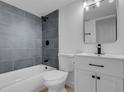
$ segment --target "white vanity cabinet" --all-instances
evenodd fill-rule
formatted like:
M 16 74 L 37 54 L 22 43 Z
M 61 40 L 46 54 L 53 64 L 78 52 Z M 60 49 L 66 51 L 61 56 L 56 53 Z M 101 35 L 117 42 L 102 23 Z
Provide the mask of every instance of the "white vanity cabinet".
M 96 85 L 95 87 L 96 81 L 96 80 L 92 78 L 94 74 L 95 77 L 95 73 L 86 71 L 80 69 L 76 69 L 75 75 L 76 73 L 75 77 L 76 75 L 75 81 L 76 85 L 75 83 L 75 91 L 78 92 L 95 92 L 96 90 Z
M 93 56 L 88 56 L 76 55 L 75 58 L 75 91 L 78 92 L 123 92 L 123 88 L 124 86 L 123 87 L 124 80 L 123 82 L 124 76 L 124 64 L 123 59 L 109 58 L 105 57 Z

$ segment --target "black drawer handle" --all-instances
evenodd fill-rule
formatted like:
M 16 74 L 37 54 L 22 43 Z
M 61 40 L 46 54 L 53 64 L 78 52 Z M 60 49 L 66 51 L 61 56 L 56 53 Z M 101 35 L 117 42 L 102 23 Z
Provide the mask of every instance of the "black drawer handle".
M 85 33 L 85 35 L 91 35 L 91 33 Z
M 101 65 L 89 64 L 91 66 L 102 67 L 103 68 L 105 66 Z

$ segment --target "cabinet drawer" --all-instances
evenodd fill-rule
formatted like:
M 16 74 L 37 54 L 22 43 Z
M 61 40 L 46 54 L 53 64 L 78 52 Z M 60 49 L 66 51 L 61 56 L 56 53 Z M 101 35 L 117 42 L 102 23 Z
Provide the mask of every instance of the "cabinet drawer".
M 75 67 L 81 69 L 88 70 L 89 71 L 93 71 L 99 73 L 109 74 L 110 75 L 119 77 L 123 77 L 123 61 L 121 60 L 110 59 L 104 58 L 100 58 L 86 57 L 76 57 L 75 62 L 76 60 L 75 65 Z

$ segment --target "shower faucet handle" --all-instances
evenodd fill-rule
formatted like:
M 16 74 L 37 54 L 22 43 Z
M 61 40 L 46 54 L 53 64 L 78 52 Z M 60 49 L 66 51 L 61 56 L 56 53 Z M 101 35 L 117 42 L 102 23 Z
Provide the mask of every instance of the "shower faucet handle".
M 48 60 L 44 60 L 45 64 L 46 63 L 50 60 L 46 59 Z
M 48 68 L 46 65 L 45 69 L 47 70 Z

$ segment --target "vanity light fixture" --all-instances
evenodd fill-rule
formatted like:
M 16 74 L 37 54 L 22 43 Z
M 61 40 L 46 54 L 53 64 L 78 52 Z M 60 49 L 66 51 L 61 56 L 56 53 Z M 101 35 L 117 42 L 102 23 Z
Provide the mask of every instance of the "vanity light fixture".
M 83 4 L 83 8 L 87 11 L 89 11 L 90 7 L 91 6 L 96 7 L 94 8 L 99 7 L 100 7 L 101 3 L 105 0 L 85 0 Z M 108 0 L 109 3 L 113 3 L 115 1 L 113 0 Z
M 87 12 L 89 9 L 88 1 L 87 3 L 86 0 L 83 4 L 83 8 L 86 9 Z
M 83 4 L 83 8 L 87 11 L 89 11 L 90 6 L 100 7 L 100 3 L 105 0 L 85 0 Z M 89 2 L 90 2 L 90 3 L 89 4 Z

